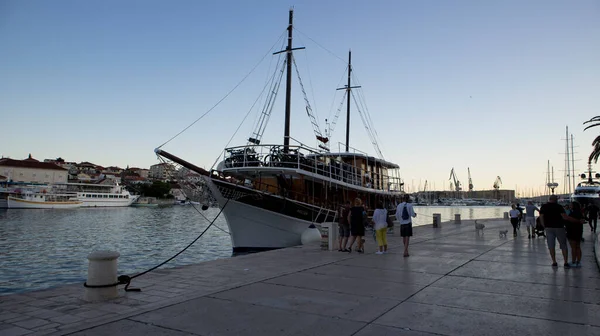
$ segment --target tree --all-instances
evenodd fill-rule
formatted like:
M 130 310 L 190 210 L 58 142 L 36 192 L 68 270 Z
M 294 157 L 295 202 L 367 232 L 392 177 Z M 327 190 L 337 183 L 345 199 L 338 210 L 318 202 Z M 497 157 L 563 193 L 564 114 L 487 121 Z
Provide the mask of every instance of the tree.
M 597 136 L 593 141 L 592 143 L 593 149 L 589 156 L 588 161 L 590 162 L 594 161 L 594 163 L 598 163 L 597 162 L 600 157 L 600 136 Z M 588 129 L 593 127 L 600 126 L 600 116 L 596 116 L 583 123 L 584 125 L 587 124 L 591 124 L 584 128 L 584 131 Z

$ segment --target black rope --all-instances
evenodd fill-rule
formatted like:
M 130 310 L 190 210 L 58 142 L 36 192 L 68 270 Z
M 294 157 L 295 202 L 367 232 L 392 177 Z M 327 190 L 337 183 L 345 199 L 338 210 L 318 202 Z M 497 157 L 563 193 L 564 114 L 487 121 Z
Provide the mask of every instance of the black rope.
M 86 281 L 84 284 L 84 287 L 89 288 L 105 288 L 114 287 L 120 285 L 125 285 L 124 291 L 142 291 L 138 288 L 129 288 L 131 281 L 136 278 L 143 275 L 148 273 L 166 264 L 184 252 L 190 247 L 207 232 L 209 228 L 213 225 L 223 211 L 227 205 L 230 199 L 227 200 L 217 215 L 210 223 L 202 232 L 202 233 L 183 249 L 177 253 L 173 256 L 161 263 L 143 272 L 137 274 L 133 276 L 123 275 L 119 276 L 117 282 L 112 284 L 102 285 L 88 285 Z

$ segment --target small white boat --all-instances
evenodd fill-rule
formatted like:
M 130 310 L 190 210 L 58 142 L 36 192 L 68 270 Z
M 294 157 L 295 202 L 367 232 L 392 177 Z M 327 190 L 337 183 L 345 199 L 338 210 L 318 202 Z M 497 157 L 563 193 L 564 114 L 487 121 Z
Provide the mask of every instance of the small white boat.
M 157 203 L 157 199 L 154 197 L 139 197 L 137 201 L 131 204 L 132 207 L 156 207 L 160 204 Z
M 76 199 L 73 195 L 65 194 L 52 194 L 42 193 L 26 192 L 24 193 L 8 195 L 7 199 L 8 209 L 70 209 L 82 207 L 82 202 Z
M 187 200 L 175 200 L 174 203 L 174 205 L 200 205 L 200 203 L 195 201 Z

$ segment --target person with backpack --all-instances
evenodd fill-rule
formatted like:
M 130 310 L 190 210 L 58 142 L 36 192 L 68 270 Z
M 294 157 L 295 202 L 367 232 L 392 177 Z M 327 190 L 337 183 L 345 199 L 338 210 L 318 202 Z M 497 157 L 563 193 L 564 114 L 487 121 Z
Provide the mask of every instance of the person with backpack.
M 396 217 L 400 224 L 400 234 L 403 238 L 404 250 L 404 257 L 409 257 L 409 253 L 408 250 L 410 237 L 413 235 L 412 228 L 412 221 L 411 219 L 417 216 L 413 208 L 412 204 L 409 203 L 410 199 L 409 195 L 404 195 L 402 203 L 398 204 L 396 211 Z

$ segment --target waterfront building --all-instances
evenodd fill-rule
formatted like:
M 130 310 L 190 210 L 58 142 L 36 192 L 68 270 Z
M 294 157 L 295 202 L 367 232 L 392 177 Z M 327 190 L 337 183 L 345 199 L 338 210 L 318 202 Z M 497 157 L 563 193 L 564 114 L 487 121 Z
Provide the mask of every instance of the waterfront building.
M 0 174 L 10 181 L 37 184 L 47 184 L 66 183 L 68 178 L 68 169 L 63 168 L 53 163 L 47 162 L 41 162 L 31 157 L 31 153 L 26 160 L 17 160 L 6 158 L 0 159 Z
M 156 179 L 154 180 L 166 181 L 170 180 L 174 175 L 175 173 L 175 169 L 173 165 L 168 163 L 159 163 L 161 164 L 157 164 L 150 166 L 149 174 L 149 178 Z

